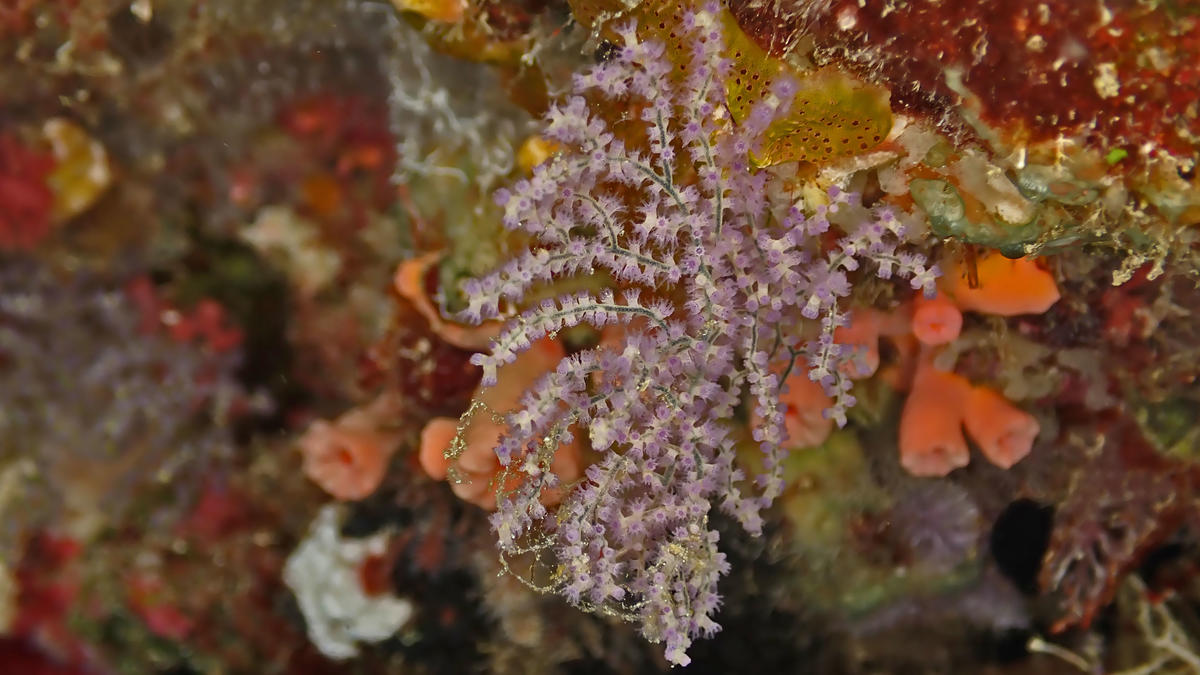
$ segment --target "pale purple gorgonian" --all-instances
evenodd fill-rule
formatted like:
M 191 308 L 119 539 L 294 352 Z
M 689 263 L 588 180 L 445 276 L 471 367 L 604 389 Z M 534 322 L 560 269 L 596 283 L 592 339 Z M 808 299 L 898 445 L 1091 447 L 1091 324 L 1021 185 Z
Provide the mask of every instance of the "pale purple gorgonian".
M 549 110 L 545 135 L 566 149 L 498 198 L 507 227 L 524 232 L 532 241 L 529 249 L 486 277 L 464 283 L 467 319 L 478 322 L 503 316 L 508 322 L 488 353 L 474 356 L 488 386 L 496 382 L 497 370 L 544 335 L 583 323 L 619 336 L 616 342 L 574 354 L 527 392 L 495 449 L 504 469 L 496 480 L 499 504 L 492 520 L 506 565 L 533 558 L 549 565 L 546 584 L 535 571 L 521 576 L 564 596 L 576 606 L 638 622 L 647 639 L 666 642 L 666 657 L 675 664 L 688 664 L 686 650 L 695 637 L 716 632 L 717 579 L 729 569 L 707 517 L 714 503 L 756 535 L 762 530 L 761 512 L 783 489 L 780 464 L 786 435 L 779 395 L 792 367 L 805 367 L 835 401 L 828 413 L 842 425 L 853 401 L 845 374 L 851 354 L 833 341 L 834 329 L 843 324 L 852 278 L 866 264 L 879 278 L 904 277 L 916 288 L 932 291 L 935 272 L 919 254 L 898 251 L 904 231 L 892 212 L 864 208 L 855 194 L 831 189 L 827 203 L 808 210 L 779 193 L 776 174 L 749 163 L 768 126 L 786 112 L 797 85 L 781 78 L 740 124 L 730 119 L 722 83 L 729 71 L 715 7 L 687 15 L 679 29 L 693 34 L 691 61 L 676 73 L 659 42 L 639 42 L 632 23 L 617 30 L 624 42 L 613 58 L 576 77 L 574 96 Z M 578 434 L 585 436 L 598 457 L 557 508 L 547 509 L 538 496 L 558 480 L 549 469 L 555 451 Z M 735 411 L 744 399 L 754 408 L 763 473 L 751 480 L 737 464 Z M 613 289 L 565 295 L 530 306 L 522 301 L 533 287 L 579 275 L 608 275 Z M 620 124 L 591 112 L 586 95 L 602 105 Z M 644 138 L 644 147 L 628 147 L 621 139 Z M 463 451 L 460 438 L 449 454 Z

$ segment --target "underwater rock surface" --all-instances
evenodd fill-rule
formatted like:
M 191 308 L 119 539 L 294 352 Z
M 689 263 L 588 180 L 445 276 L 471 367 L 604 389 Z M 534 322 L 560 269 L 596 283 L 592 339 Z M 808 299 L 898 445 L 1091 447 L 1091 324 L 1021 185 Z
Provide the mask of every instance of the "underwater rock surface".
M 1200 673 L 1200 9 L 1187 2 L 736 0 L 15 0 L 0 10 L 0 673 L 731 673 Z

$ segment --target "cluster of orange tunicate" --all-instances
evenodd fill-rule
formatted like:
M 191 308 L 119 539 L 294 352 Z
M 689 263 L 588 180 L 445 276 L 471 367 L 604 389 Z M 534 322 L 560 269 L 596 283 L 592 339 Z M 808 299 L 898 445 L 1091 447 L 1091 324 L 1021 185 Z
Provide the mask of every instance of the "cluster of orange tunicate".
M 966 377 L 936 368 L 933 361 L 940 348 L 958 339 L 963 323 L 963 310 L 1002 316 L 1043 313 L 1060 297 L 1052 276 L 1029 259 L 1011 260 L 998 255 L 983 257 L 976 266 L 975 284 L 968 282 L 960 265 L 953 265 L 933 299 L 918 298 L 890 312 L 862 309 L 854 311 L 850 324 L 837 330 L 836 341 L 862 350 L 858 377 L 875 374 L 880 365 L 879 340 L 885 337 L 894 343 L 901 358 L 880 374 L 891 385 L 909 391 L 900 419 L 899 444 L 901 465 L 917 476 L 941 476 L 968 464 L 970 455 L 964 432 L 972 438 L 983 455 L 994 464 L 1007 469 L 1028 455 L 1040 430 L 1037 420 L 988 386 L 972 384 Z M 791 442 L 800 447 L 821 443 L 833 429 L 829 421 L 814 413 L 826 406 L 819 387 L 808 381 L 805 373 L 795 373 L 786 380 L 790 391 L 781 397 L 787 405 L 788 430 Z
M 474 398 L 481 409 L 460 431 L 458 418 L 435 417 L 427 421 L 420 435 L 420 445 L 417 455 L 420 467 L 434 480 L 450 480 L 455 495 L 484 509 L 493 509 L 504 471 L 493 449 L 505 429 L 504 414 L 515 410 L 526 390 L 541 376 L 553 370 L 566 353 L 558 340 L 547 337 L 499 372 L 497 385 L 477 390 Z M 400 404 L 394 396 L 383 395 L 367 406 L 352 410 L 333 421 L 316 420 L 298 441 L 306 475 L 335 498 L 342 500 L 361 500 L 375 491 L 383 480 L 390 459 L 399 446 L 402 437 L 388 428 Z M 495 332 L 495 325 L 465 326 L 443 318 L 423 281 L 441 254 L 433 253 L 406 261 L 398 267 L 394 281 L 397 293 L 412 305 L 438 339 L 465 350 L 482 350 Z M 551 469 L 565 484 L 577 479 L 582 473 L 582 453 L 578 442 L 559 449 Z M 561 499 L 563 490 L 546 491 L 542 500 L 549 505 Z M 455 452 L 454 438 L 461 437 L 462 446 Z
M 434 479 L 442 480 L 452 478 L 451 486 L 456 496 L 489 510 L 495 509 L 497 488 L 509 488 L 513 486 L 500 486 L 505 471 L 494 450 L 507 428 L 503 415 L 517 410 L 524 393 L 544 375 L 554 370 L 565 354 L 562 345 L 555 339 L 547 337 L 540 340 L 513 362 L 499 369 L 496 385 L 478 390 L 475 399 L 482 412 L 472 416 L 460 433 L 460 420 L 455 418 L 434 418 L 422 430 L 419 457 L 422 468 Z M 563 483 L 570 483 L 582 474 L 582 453 L 578 440 L 557 449 L 550 468 Z M 551 506 L 561 500 L 564 491 L 557 489 L 543 493 L 542 502 Z M 463 445 L 458 453 L 453 450 L 454 439 L 461 436 Z M 457 475 L 450 474 L 452 465 L 457 471 Z

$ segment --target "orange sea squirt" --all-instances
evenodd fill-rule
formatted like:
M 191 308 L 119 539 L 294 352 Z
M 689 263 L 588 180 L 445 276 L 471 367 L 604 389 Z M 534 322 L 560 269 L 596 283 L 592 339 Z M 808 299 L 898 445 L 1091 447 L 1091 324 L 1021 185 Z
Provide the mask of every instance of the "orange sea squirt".
M 434 332 L 447 343 L 462 349 L 478 351 L 488 349 L 491 340 L 499 333 L 502 326 L 497 322 L 487 322 L 478 326 L 469 326 L 444 319 L 440 311 L 429 294 L 425 283 L 428 274 L 441 257 L 441 252 L 433 252 L 402 262 L 396 270 L 393 282 L 398 294 L 408 300 L 427 321 Z
M 963 410 L 971 388 L 969 381 L 956 374 L 937 370 L 928 359 L 919 366 L 901 416 L 899 431 L 900 462 L 912 475 L 925 477 L 942 476 L 969 464 L 969 450 L 962 430 Z
M 969 452 L 963 432 L 963 427 L 988 461 L 1007 470 L 1029 454 L 1040 429 L 1037 419 L 1012 404 L 998 392 L 983 386 L 974 386 L 965 378 L 954 373 L 937 370 L 933 365 L 931 354 L 927 352 L 918 365 L 912 388 L 901 415 L 899 439 L 901 463 L 911 474 L 918 476 L 943 476 L 969 463 Z
M 351 427 L 339 422 L 331 423 L 320 419 L 312 424 L 298 442 L 303 456 L 303 469 L 306 475 L 337 500 L 358 500 L 370 495 L 379 485 L 384 477 L 389 459 L 394 449 L 395 439 L 389 435 Z
M 964 423 L 969 434 L 989 461 L 1004 469 L 1009 468 L 1029 454 L 1034 440 L 1040 431 L 1040 426 L 1033 416 L 1014 406 L 998 392 L 985 387 L 974 387 L 968 397 L 964 413 Z
M 557 340 L 546 337 L 536 342 L 513 362 L 498 369 L 496 385 L 478 390 L 475 400 L 482 405 L 467 422 L 462 435 L 464 447 L 460 455 L 453 460 L 445 457 L 458 431 L 459 419 L 435 418 L 428 423 L 422 432 L 418 459 L 423 469 L 435 480 L 446 479 L 450 473 L 451 462 L 455 460 L 459 481 L 452 483 L 452 491 L 462 499 L 488 510 L 496 509 L 496 476 L 503 470 L 495 449 L 507 426 L 495 417 L 517 410 L 523 394 L 543 376 L 554 369 L 566 353 Z M 550 469 L 565 484 L 578 478 L 582 471 L 582 453 L 577 441 L 556 448 Z M 564 491 L 558 489 L 541 494 L 542 503 L 552 505 L 561 500 Z M 524 475 L 516 468 L 521 459 L 514 456 L 512 476 L 505 488 L 512 488 Z
M 397 414 L 398 398 L 388 395 L 382 395 L 365 405 L 348 411 L 332 421 L 320 420 L 313 422 L 297 442 L 303 461 L 303 473 L 338 500 L 358 500 L 370 495 L 382 482 L 390 458 L 399 445 L 400 435 L 388 427 Z
M 824 391 L 820 384 L 811 380 L 802 368 L 799 372 L 792 372 L 786 380 L 787 391 L 779 395 L 783 414 L 788 446 L 798 448 L 815 447 L 824 442 L 832 432 L 834 420 L 825 416 L 824 411 L 832 405 L 833 401 Z M 753 414 L 751 424 L 757 426 L 760 422 L 760 418 Z
M 920 296 L 915 299 L 912 326 L 912 332 L 922 344 L 933 346 L 947 344 L 957 339 L 961 332 L 963 320 L 961 311 L 945 294 L 940 293 L 930 300 Z
M 860 351 L 860 361 L 861 369 L 848 365 L 844 374 L 854 378 L 868 377 L 874 374 L 880 364 L 879 341 L 880 337 L 895 337 L 907 334 L 910 330 L 910 307 L 903 306 L 895 310 L 886 312 L 867 308 L 856 308 L 849 314 L 848 323 L 835 329 L 834 338 L 836 343 L 852 347 Z

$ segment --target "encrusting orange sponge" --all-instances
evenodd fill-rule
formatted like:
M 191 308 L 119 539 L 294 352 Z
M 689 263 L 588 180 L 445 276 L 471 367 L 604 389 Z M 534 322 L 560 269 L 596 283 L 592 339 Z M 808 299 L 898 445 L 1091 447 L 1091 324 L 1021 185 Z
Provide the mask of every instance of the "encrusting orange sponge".
M 959 309 L 1003 316 L 1043 313 L 1059 300 L 1061 296 L 1052 275 L 1029 258 L 1011 259 L 994 253 L 978 258 L 975 269 L 978 284 L 972 288 L 961 263 L 954 262 L 941 282 L 942 289 L 951 295 Z

